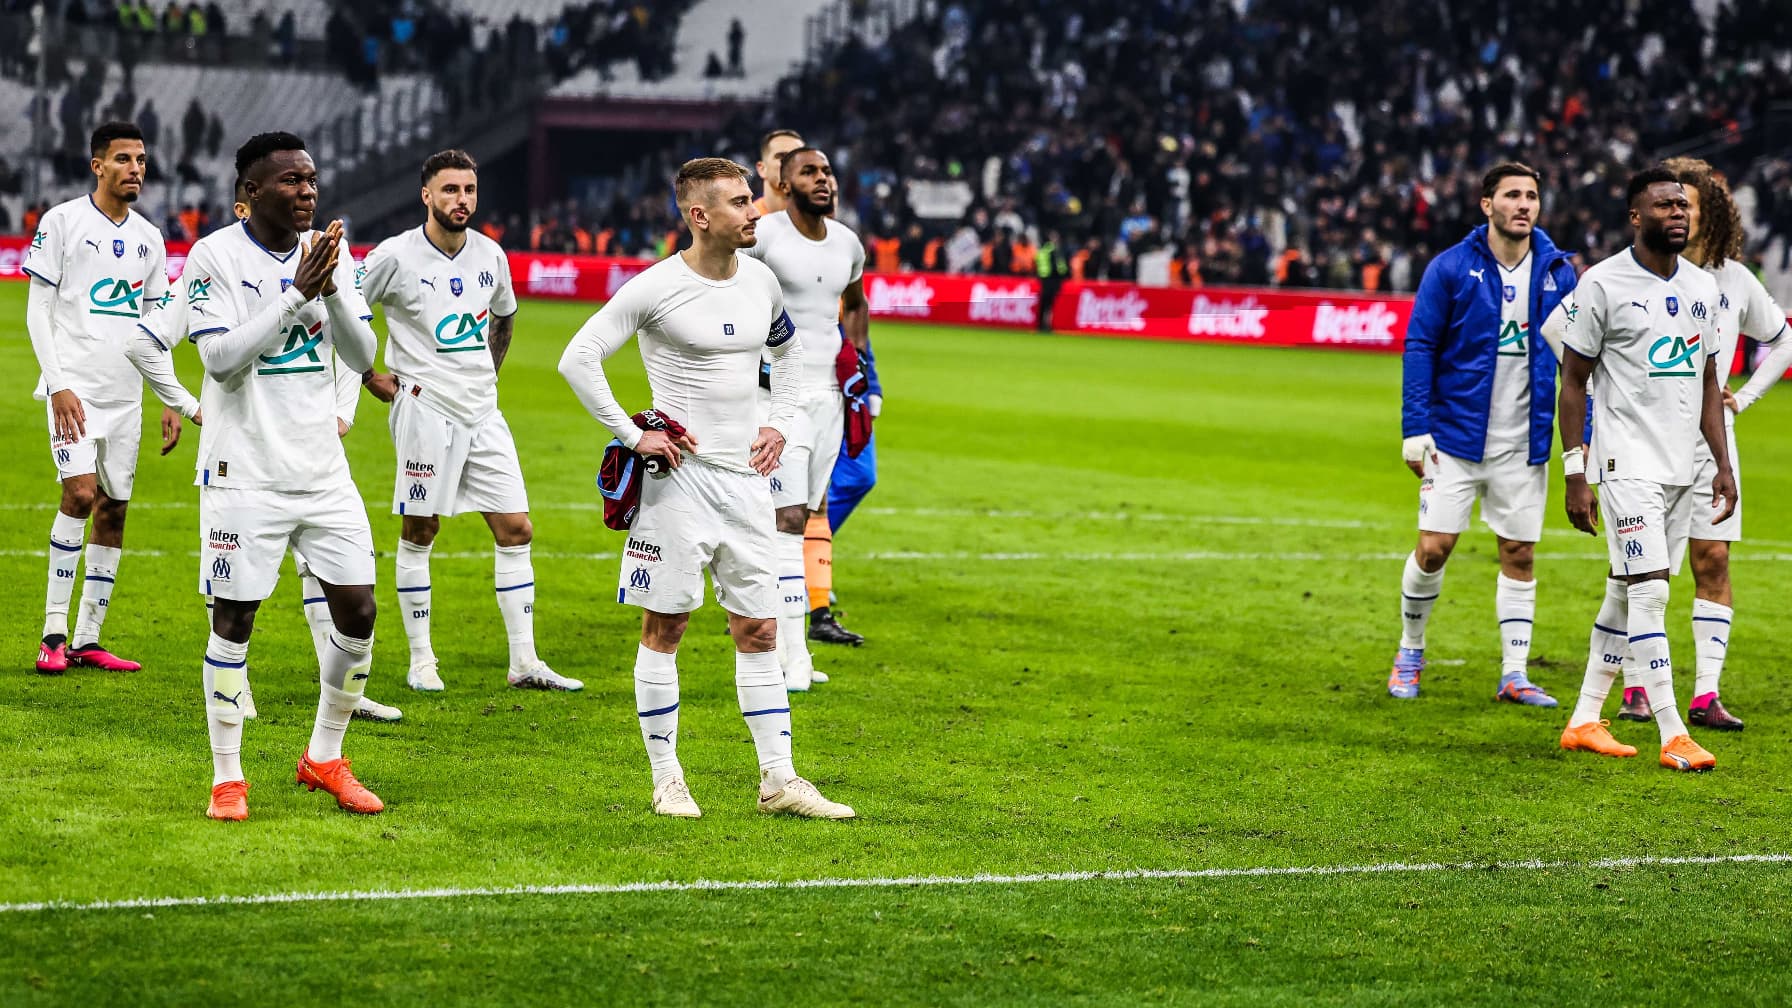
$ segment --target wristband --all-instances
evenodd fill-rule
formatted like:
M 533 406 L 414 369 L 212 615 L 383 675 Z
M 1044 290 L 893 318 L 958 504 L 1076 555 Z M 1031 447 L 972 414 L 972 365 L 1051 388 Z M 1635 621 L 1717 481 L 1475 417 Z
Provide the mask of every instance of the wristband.
M 370 368 L 362 373 L 360 377 L 361 383 L 364 387 L 368 384 L 376 374 L 375 370 Z
M 1562 456 L 1565 476 L 1574 476 L 1578 475 L 1585 476 L 1585 458 L 1584 447 L 1577 447 L 1565 451 Z

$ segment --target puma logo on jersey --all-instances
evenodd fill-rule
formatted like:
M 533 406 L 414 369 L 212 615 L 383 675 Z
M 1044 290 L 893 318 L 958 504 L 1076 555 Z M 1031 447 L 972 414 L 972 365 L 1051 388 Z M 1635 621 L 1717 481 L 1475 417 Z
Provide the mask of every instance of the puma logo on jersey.
M 1485 278 L 1485 268 L 1477 270 L 1469 269 L 1468 274 L 1473 277 L 1479 282 L 1484 282 Z
M 436 288 L 432 279 L 424 278 L 420 278 L 419 283 L 430 287 L 433 292 Z
M 94 240 L 86 239 L 83 243 L 93 248 L 97 253 L 102 251 L 100 245 Z
M 261 294 L 260 287 L 260 281 L 252 283 L 250 281 L 244 280 L 240 282 L 242 287 L 249 289 L 255 292 L 259 298 Z

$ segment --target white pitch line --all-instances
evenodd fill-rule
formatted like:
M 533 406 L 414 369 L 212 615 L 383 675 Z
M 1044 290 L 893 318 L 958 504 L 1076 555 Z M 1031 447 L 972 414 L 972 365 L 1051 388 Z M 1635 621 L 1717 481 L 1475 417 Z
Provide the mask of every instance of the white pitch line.
M 1161 880 L 1195 880 L 1249 878 L 1287 878 L 1416 873 L 1634 869 L 1662 867 L 1792 863 L 1792 854 L 1756 854 L 1748 855 L 1660 857 L 1644 856 L 1571 861 L 1530 860 L 1480 863 L 1374 863 L 1361 865 L 1224 868 L 1169 870 L 1142 869 L 1021 874 L 979 874 L 967 876 L 917 876 L 775 880 L 712 880 L 483 887 L 271 893 L 233 896 L 154 897 L 86 902 L 50 901 L 0 904 L 0 913 L 26 913 L 46 911 L 98 911 L 217 906 L 272 905 L 338 902 L 384 902 L 426 899 L 738 891 L 797 891 L 813 889 L 868 889 Z

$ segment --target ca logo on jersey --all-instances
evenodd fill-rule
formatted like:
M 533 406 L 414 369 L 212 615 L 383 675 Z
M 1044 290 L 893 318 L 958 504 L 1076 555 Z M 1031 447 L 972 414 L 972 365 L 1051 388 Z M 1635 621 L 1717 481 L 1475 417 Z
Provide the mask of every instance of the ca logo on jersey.
M 199 303 L 209 301 L 211 296 L 212 278 L 208 276 L 191 279 L 187 287 L 188 302 L 193 303 Z
M 1678 336 L 1664 337 L 1655 342 L 1648 351 L 1648 359 L 1653 370 L 1649 371 L 1649 377 L 1698 377 L 1695 360 L 1701 348 L 1701 336 L 1695 333 L 1690 338 Z
M 90 312 L 95 315 L 131 318 L 139 318 L 142 314 L 140 302 L 144 286 L 143 280 L 133 283 L 121 279 L 107 278 L 98 281 L 90 289 Z
M 1528 340 L 1528 324 L 1521 324 L 1513 319 L 1504 322 L 1498 339 L 1497 356 L 1521 358 L 1527 356 Z
M 279 353 L 259 357 L 258 375 L 269 376 L 320 372 L 326 369 L 318 350 L 322 340 L 323 321 L 318 321 L 308 329 L 300 323 L 293 324 L 288 331 L 286 342 Z
M 489 311 L 481 311 L 476 315 L 469 313 L 452 313 L 442 318 L 434 329 L 438 353 L 453 353 L 486 350 L 485 330 L 489 321 Z
M 31 245 L 31 249 L 34 251 L 40 251 L 44 246 L 48 236 L 46 231 L 40 230 L 34 233 Z

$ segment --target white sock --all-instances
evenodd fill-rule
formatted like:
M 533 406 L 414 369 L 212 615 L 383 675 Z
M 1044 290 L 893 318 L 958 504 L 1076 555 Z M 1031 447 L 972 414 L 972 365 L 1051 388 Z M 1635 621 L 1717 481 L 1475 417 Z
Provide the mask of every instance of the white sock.
M 321 663 L 324 659 L 324 655 L 329 636 L 335 628 L 325 595 L 318 579 L 307 570 L 301 573 L 300 579 L 303 610 L 311 634 L 315 657 Z
M 509 667 L 515 670 L 537 662 L 533 630 L 534 577 L 531 560 L 531 545 L 525 544 L 511 547 L 495 546 L 494 569 L 497 599 L 506 627 L 509 649 Z
M 675 654 L 667 654 L 651 650 L 643 644 L 638 647 L 634 676 L 635 694 L 639 723 L 649 760 L 655 786 L 667 778 L 681 775 L 682 771 L 676 756 L 676 732 L 678 720 L 679 689 Z
M 395 578 L 402 621 L 408 642 L 412 667 L 435 660 L 430 631 L 430 617 L 432 589 L 429 566 L 431 546 L 420 546 L 401 539 L 397 549 Z
M 1496 611 L 1501 637 L 1502 661 L 1502 678 L 1526 675 L 1536 602 L 1536 582 L 1511 579 L 1500 573 L 1496 580 Z
M 372 638 L 353 638 L 335 630 L 329 637 L 320 666 L 320 700 L 307 753 L 313 762 L 325 762 L 341 758 L 342 742 L 355 707 L 366 686 L 371 663 Z
M 779 576 L 780 607 L 777 628 L 780 661 L 783 667 L 804 675 L 813 670 L 813 661 L 807 645 L 807 623 L 808 605 L 802 535 L 779 532 L 776 536 L 776 570 Z
M 120 548 L 91 544 L 86 547 L 86 566 L 75 631 L 70 640 L 72 649 L 98 644 L 111 597 L 122 552 Z
M 1444 567 L 1433 573 L 1426 573 L 1420 567 L 1415 553 L 1407 558 L 1402 579 L 1402 631 L 1401 648 L 1422 650 L 1425 646 L 1426 627 L 1433 607 L 1440 593 L 1444 574 Z
M 225 782 L 245 780 L 240 757 L 243 731 L 242 698 L 247 689 L 246 666 L 247 642 L 235 644 L 213 633 L 209 636 L 202 668 L 202 680 L 208 731 L 214 766 L 214 787 Z
M 1628 595 L 1626 585 L 1617 579 L 1607 578 L 1605 584 L 1605 594 L 1591 631 L 1588 662 L 1580 693 L 1570 724 L 1577 725 L 1600 720 L 1604 703 L 1628 651 Z
M 48 580 L 43 636 L 60 635 L 66 637 L 68 633 L 68 613 L 80 562 L 80 557 L 87 523 L 85 519 L 73 518 L 58 511 L 53 521 L 48 550 Z
M 763 781 L 773 789 L 780 788 L 794 776 L 790 709 L 782 672 L 774 652 L 752 653 L 736 652 L 736 681 L 738 701 L 754 742 Z
M 1707 600 L 1695 598 L 1692 615 L 1696 660 L 1694 698 L 1719 692 L 1719 683 L 1726 656 L 1734 609 Z
M 1630 648 L 1664 743 L 1676 736 L 1687 732 L 1678 711 L 1672 681 L 1672 672 L 1666 628 L 1666 616 L 1670 585 L 1664 580 L 1646 580 L 1629 585 L 1629 610 Z

